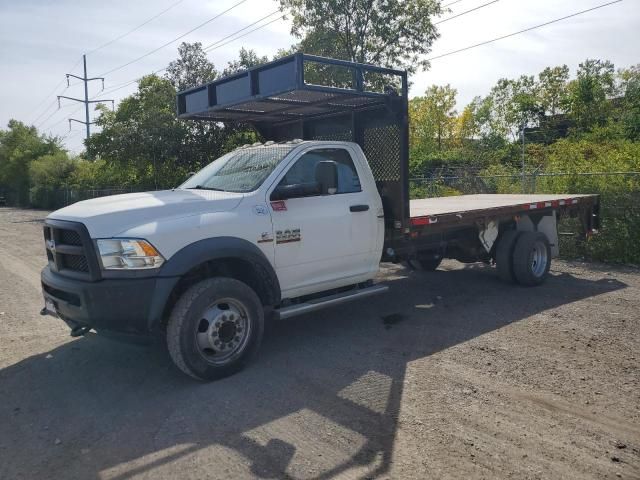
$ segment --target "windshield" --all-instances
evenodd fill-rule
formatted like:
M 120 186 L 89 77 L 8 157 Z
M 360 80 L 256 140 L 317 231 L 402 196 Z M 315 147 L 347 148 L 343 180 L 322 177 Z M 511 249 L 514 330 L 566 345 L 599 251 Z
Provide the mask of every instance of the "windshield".
M 185 189 L 197 189 L 216 190 L 241 193 L 249 192 L 257 189 L 265 180 L 279 163 L 295 146 L 290 144 L 281 144 L 277 145 L 253 147 L 233 151 L 217 159 L 190 178 L 178 188 Z

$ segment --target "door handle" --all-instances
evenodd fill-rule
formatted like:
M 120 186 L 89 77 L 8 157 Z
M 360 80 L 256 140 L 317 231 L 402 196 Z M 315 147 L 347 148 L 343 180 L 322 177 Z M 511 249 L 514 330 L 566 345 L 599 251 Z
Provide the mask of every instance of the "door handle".
M 350 206 L 350 211 L 353 212 L 361 212 L 368 211 L 369 209 L 369 205 L 363 205 L 354 205 Z

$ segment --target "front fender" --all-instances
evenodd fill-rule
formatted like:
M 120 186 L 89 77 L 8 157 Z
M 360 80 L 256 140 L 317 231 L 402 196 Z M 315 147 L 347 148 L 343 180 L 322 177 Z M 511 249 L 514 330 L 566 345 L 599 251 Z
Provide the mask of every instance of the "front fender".
M 216 237 L 197 241 L 184 247 L 171 256 L 159 270 L 158 276 L 167 279 L 175 279 L 181 277 L 194 268 L 207 262 L 220 259 L 237 259 L 250 263 L 266 287 L 268 300 L 267 304 L 276 305 L 281 301 L 281 292 L 278 278 L 272 265 L 262 251 L 255 245 L 246 240 L 235 237 Z M 165 287 L 158 292 L 159 296 L 167 298 L 171 292 L 167 290 L 173 282 L 165 282 Z M 152 318 L 160 318 L 164 307 L 159 311 L 155 311 L 163 301 L 153 302 L 158 305 L 152 314 Z

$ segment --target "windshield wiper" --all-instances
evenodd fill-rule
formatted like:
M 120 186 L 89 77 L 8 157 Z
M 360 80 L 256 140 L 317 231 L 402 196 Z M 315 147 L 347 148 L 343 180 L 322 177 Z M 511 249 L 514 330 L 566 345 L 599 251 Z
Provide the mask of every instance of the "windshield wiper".
M 210 187 L 206 187 L 201 185 L 197 185 L 193 187 L 186 187 L 186 189 L 197 189 L 201 190 L 220 191 L 225 191 L 225 190 L 217 188 Z

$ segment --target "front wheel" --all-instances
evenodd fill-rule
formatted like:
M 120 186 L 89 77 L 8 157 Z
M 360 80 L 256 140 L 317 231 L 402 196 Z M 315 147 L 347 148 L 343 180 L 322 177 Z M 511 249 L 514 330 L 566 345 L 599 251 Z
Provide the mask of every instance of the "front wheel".
M 205 280 L 189 288 L 180 298 L 173 309 L 167 327 L 167 346 L 171 357 L 176 366 L 185 373 L 199 380 L 214 380 L 228 376 L 240 371 L 257 351 L 261 343 L 264 327 L 264 314 L 262 305 L 256 293 L 244 283 L 231 278 L 220 277 Z

